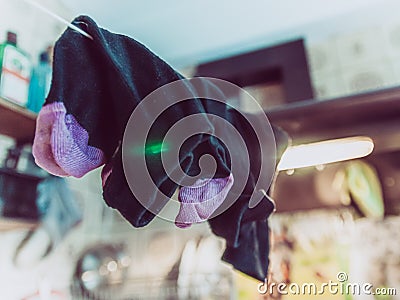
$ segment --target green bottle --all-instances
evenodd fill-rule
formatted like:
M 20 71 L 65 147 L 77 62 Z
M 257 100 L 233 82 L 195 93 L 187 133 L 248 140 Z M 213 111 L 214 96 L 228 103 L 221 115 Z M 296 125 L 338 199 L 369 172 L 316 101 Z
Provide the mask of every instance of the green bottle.
M 12 32 L 7 32 L 7 38 L 6 42 L 0 45 L 0 97 L 8 100 L 22 106 L 26 106 L 28 101 L 30 80 L 32 65 L 28 55 L 17 47 L 17 35 Z

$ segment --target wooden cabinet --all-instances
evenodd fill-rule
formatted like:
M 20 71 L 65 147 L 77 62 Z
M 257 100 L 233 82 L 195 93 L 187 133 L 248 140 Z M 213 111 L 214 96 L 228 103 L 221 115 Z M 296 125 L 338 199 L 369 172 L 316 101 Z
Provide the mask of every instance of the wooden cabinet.
M 29 142 L 33 141 L 34 134 L 35 130 L 36 114 L 28 110 L 8 101 L 4 99 L 0 98 L 0 134 L 3 135 L 9 136 L 19 141 L 25 142 Z
M 19 142 L 26 142 L 28 143 L 33 141 L 35 131 L 36 115 L 28 110 L 4 99 L 0 98 L 0 134 L 8 136 Z M 4 231 L 26 229 L 30 229 L 35 228 L 38 224 L 34 222 L 27 222 L 22 220 L 18 220 L 6 218 L 0 218 L 0 232 Z

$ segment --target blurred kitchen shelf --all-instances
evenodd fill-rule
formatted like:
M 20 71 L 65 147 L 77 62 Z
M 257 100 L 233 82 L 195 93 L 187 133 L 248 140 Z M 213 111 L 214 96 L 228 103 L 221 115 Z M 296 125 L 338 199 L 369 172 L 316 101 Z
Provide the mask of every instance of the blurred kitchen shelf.
M 32 142 L 34 137 L 35 129 L 36 118 L 36 114 L 24 108 L 5 99 L 0 98 L 0 134 L 9 136 L 19 141 L 26 142 Z
M 8 136 L 15 139 L 20 142 L 32 142 L 34 137 L 36 120 L 36 114 L 24 108 L 5 99 L 0 98 L 0 134 Z M 37 222 L 27 221 L 20 219 L 15 219 L 2 217 L 0 220 L 0 232 L 15 230 L 28 230 L 36 228 L 39 224 Z
M 371 164 L 376 170 L 381 182 L 384 195 L 385 211 L 386 215 L 399 215 L 398 185 L 389 186 L 385 183 L 387 178 L 396 178 L 400 168 L 399 158 L 400 152 L 400 86 L 386 89 L 379 90 L 326 100 L 310 100 L 294 102 L 265 111 L 271 123 L 284 129 L 290 136 L 294 145 L 353 136 L 368 136 L 374 141 L 374 149 L 371 155 L 362 159 Z M 331 209 L 336 210 L 343 206 L 339 196 L 335 198 L 335 191 L 329 189 L 336 175 L 345 164 L 339 163 L 325 166 L 317 172 L 315 168 L 298 169 L 293 173 L 281 172 L 276 181 L 273 195 L 279 212 L 307 211 L 313 209 Z M 320 196 L 325 193 L 324 199 Z M 317 183 L 320 189 L 317 189 Z
M 0 218 L 0 232 L 2 232 L 14 230 L 28 230 L 36 228 L 39 224 L 40 223 L 27 221 L 16 219 L 4 218 Z
M 374 140 L 375 146 L 374 153 L 381 152 L 396 151 L 400 151 L 400 87 L 396 87 L 343 97 L 325 100 L 310 100 L 294 102 L 265 111 L 271 123 L 278 126 L 287 131 L 293 140 L 293 144 L 299 144 L 352 136 L 368 136 Z

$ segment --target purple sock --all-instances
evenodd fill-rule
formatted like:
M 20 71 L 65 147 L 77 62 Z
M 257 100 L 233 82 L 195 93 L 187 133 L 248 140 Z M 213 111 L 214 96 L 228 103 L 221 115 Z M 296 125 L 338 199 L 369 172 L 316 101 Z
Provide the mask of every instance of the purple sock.
M 56 118 L 56 114 L 54 111 L 53 105 L 45 105 L 41 110 L 37 118 L 36 125 L 36 131 L 32 151 L 36 164 L 41 167 L 47 171 L 51 174 L 58 176 L 69 176 L 57 163 L 54 158 L 52 150 L 51 142 L 52 128 Z
M 180 210 L 175 221 L 176 226 L 182 228 L 190 227 L 191 224 L 198 223 L 205 221 L 209 218 L 224 201 L 233 184 L 234 180 L 232 173 L 229 177 L 224 178 L 202 179 L 197 180 L 193 186 L 187 187 L 183 187 L 180 189 L 178 198 L 181 203 Z
M 90 171 L 100 166 L 105 163 L 105 155 L 101 150 L 88 145 L 89 136 L 87 131 L 77 122 L 73 115 L 67 114 L 63 102 L 54 102 L 43 107 L 39 114 L 37 122 L 37 130 L 33 147 L 36 160 L 39 165 L 54 175 L 81 177 Z M 42 148 L 46 148 L 46 152 L 41 153 Z M 51 153 L 49 152 L 48 145 L 50 145 Z

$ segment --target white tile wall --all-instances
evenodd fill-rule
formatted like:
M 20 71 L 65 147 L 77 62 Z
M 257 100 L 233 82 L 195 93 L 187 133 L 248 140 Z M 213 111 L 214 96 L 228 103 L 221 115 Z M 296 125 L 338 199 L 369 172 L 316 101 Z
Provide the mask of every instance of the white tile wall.
M 330 38 L 325 41 L 318 44 L 307 45 L 307 49 L 309 62 L 312 72 L 333 72 L 337 71 L 340 67 L 340 62 L 338 52 L 336 47 L 335 38 Z
M 316 98 L 321 99 L 325 99 L 390 87 L 396 86 L 400 85 L 400 23 L 389 21 L 378 25 L 365 26 L 360 28 L 354 28 L 350 30 L 338 32 L 325 37 L 325 39 L 320 39 L 316 42 L 312 42 L 312 36 L 307 36 L 308 40 L 307 49 L 310 70 Z
M 394 85 L 399 82 L 395 77 L 395 74 L 393 68 L 390 64 L 383 60 L 373 61 L 371 60 L 369 64 L 364 64 L 354 65 L 348 68 L 344 68 L 342 71 L 344 77 L 345 83 L 345 88 L 351 93 L 357 93 L 370 90 L 380 89 Z
M 386 48 L 384 45 L 383 30 L 380 28 L 371 27 L 373 28 L 366 28 L 357 32 L 346 34 L 339 36 L 335 39 L 336 47 L 340 61 L 340 68 L 347 68 L 353 65 L 360 64 L 368 64 L 370 61 L 379 59 L 386 56 Z
M 348 93 L 348 89 L 343 78 L 342 72 L 338 69 L 330 72 L 322 71 L 316 71 L 311 74 L 312 81 L 314 90 L 314 94 L 317 99 L 326 99 L 340 96 L 344 94 Z

